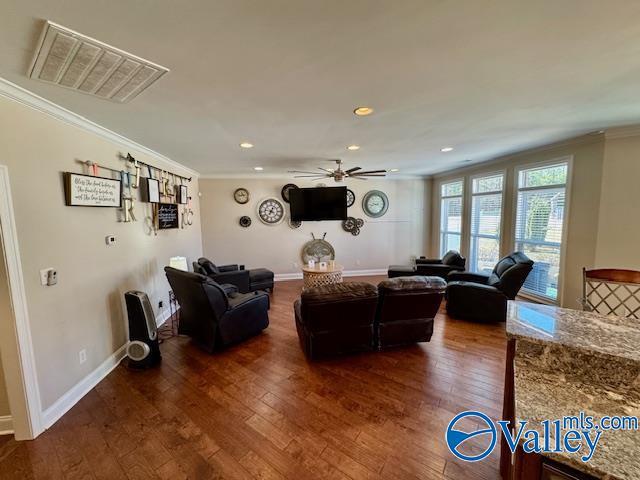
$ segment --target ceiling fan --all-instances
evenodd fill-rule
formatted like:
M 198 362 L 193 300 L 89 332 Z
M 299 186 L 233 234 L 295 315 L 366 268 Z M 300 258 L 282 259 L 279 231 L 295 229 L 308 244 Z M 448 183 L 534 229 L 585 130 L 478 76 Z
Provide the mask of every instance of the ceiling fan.
M 302 174 L 300 175 L 294 175 L 294 178 L 313 178 L 313 180 L 318 180 L 328 178 L 333 178 L 336 182 L 340 182 L 347 178 L 353 178 L 363 180 L 367 180 L 367 177 L 382 177 L 386 176 L 386 170 L 378 170 L 362 171 L 361 167 L 354 167 L 347 170 L 342 169 L 342 159 L 336 159 L 334 160 L 328 160 L 337 163 L 337 168 L 333 169 L 319 167 L 317 168 L 323 172 L 304 171 L 292 170 L 287 173 Z

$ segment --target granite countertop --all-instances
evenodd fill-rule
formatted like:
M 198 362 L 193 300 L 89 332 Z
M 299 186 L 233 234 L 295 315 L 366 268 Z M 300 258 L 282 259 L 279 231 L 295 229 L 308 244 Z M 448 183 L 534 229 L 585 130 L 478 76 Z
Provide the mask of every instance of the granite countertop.
M 516 340 L 515 367 L 515 391 L 516 421 L 528 420 L 528 426 L 542 432 L 541 421 L 584 412 L 597 420 L 606 415 L 631 415 L 640 417 L 640 355 L 637 347 L 640 343 L 640 321 L 620 317 L 608 317 L 596 314 L 517 301 L 509 302 L 507 318 L 507 336 Z M 610 480 L 640 479 L 640 431 L 603 431 L 594 455 L 588 462 L 582 462 L 577 454 L 560 453 L 544 455 L 599 478 Z

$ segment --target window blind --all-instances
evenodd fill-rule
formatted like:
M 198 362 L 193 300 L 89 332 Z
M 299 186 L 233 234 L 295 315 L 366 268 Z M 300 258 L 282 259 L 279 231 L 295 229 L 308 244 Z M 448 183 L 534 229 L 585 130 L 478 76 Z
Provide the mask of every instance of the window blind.
M 473 179 L 472 184 L 472 192 L 469 269 L 474 272 L 485 273 L 490 273 L 499 259 L 500 251 L 500 238 L 502 218 L 502 193 L 504 181 L 504 174 L 495 174 Z
M 441 256 L 449 250 L 460 250 L 462 227 L 463 191 L 464 187 L 463 180 L 441 184 L 440 246 L 440 252 Z

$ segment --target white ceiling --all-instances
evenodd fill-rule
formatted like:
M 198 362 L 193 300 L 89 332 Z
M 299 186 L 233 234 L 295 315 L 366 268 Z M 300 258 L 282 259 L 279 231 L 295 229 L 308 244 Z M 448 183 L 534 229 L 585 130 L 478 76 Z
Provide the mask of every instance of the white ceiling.
M 286 169 L 319 166 L 319 159 L 341 157 L 348 166 L 399 168 L 403 174 L 428 174 L 460 166 L 464 160 L 481 161 L 503 154 L 615 125 L 637 123 L 640 119 L 640 2 L 615 0 L 458 0 L 101 0 L 0 0 L 0 76 L 205 174 L 251 174 L 255 165 L 265 166 L 265 173 L 286 175 Z M 170 68 L 171 72 L 129 104 L 117 104 L 26 78 L 45 18 Z M 369 118 L 356 118 L 351 111 L 358 105 L 371 105 L 377 112 Z M 250 151 L 238 148 L 242 140 L 256 144 Z M 351 153 L 344 148 L 354 142 L 363 148 Z M 440 153 L 441 146 L 455 146 L 452 153 Z

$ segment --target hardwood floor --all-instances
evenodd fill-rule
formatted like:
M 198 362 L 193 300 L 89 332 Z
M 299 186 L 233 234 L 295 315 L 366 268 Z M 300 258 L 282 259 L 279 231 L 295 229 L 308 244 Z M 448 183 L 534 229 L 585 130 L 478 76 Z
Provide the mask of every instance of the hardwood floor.
M 0 479 L 147 479 L 208 479 L 212 478 L 249 479 L 498 479 L 498 449 L 484 461 L 470 464 L 457 460 L 447 449 L 443 436 L 448 421 L 463 409 L 478 409 L 498 419 L 501 409 L 506 341 L 503 324 L 481 325 L 449 319 L 442 311 L 437 317 L 432 342 L 403 348 L 312 363 L 308 363 L 299 347 L 293 319 L 292 302 L 299 295 L 301 281 L 277 283 L 270 313 L 271 324 L 263 334 L 222 353 L 209 355 L 192 346 L 187 338 L 174 337 L 162 344 L 163 363 L 159 368 L 144 372 L 130 371 L 121 365 L 49 430 L 32 442 L 17 442 L 8 437 L 0 438 Z M 350 279 L 377 282 L 380 277 Z

